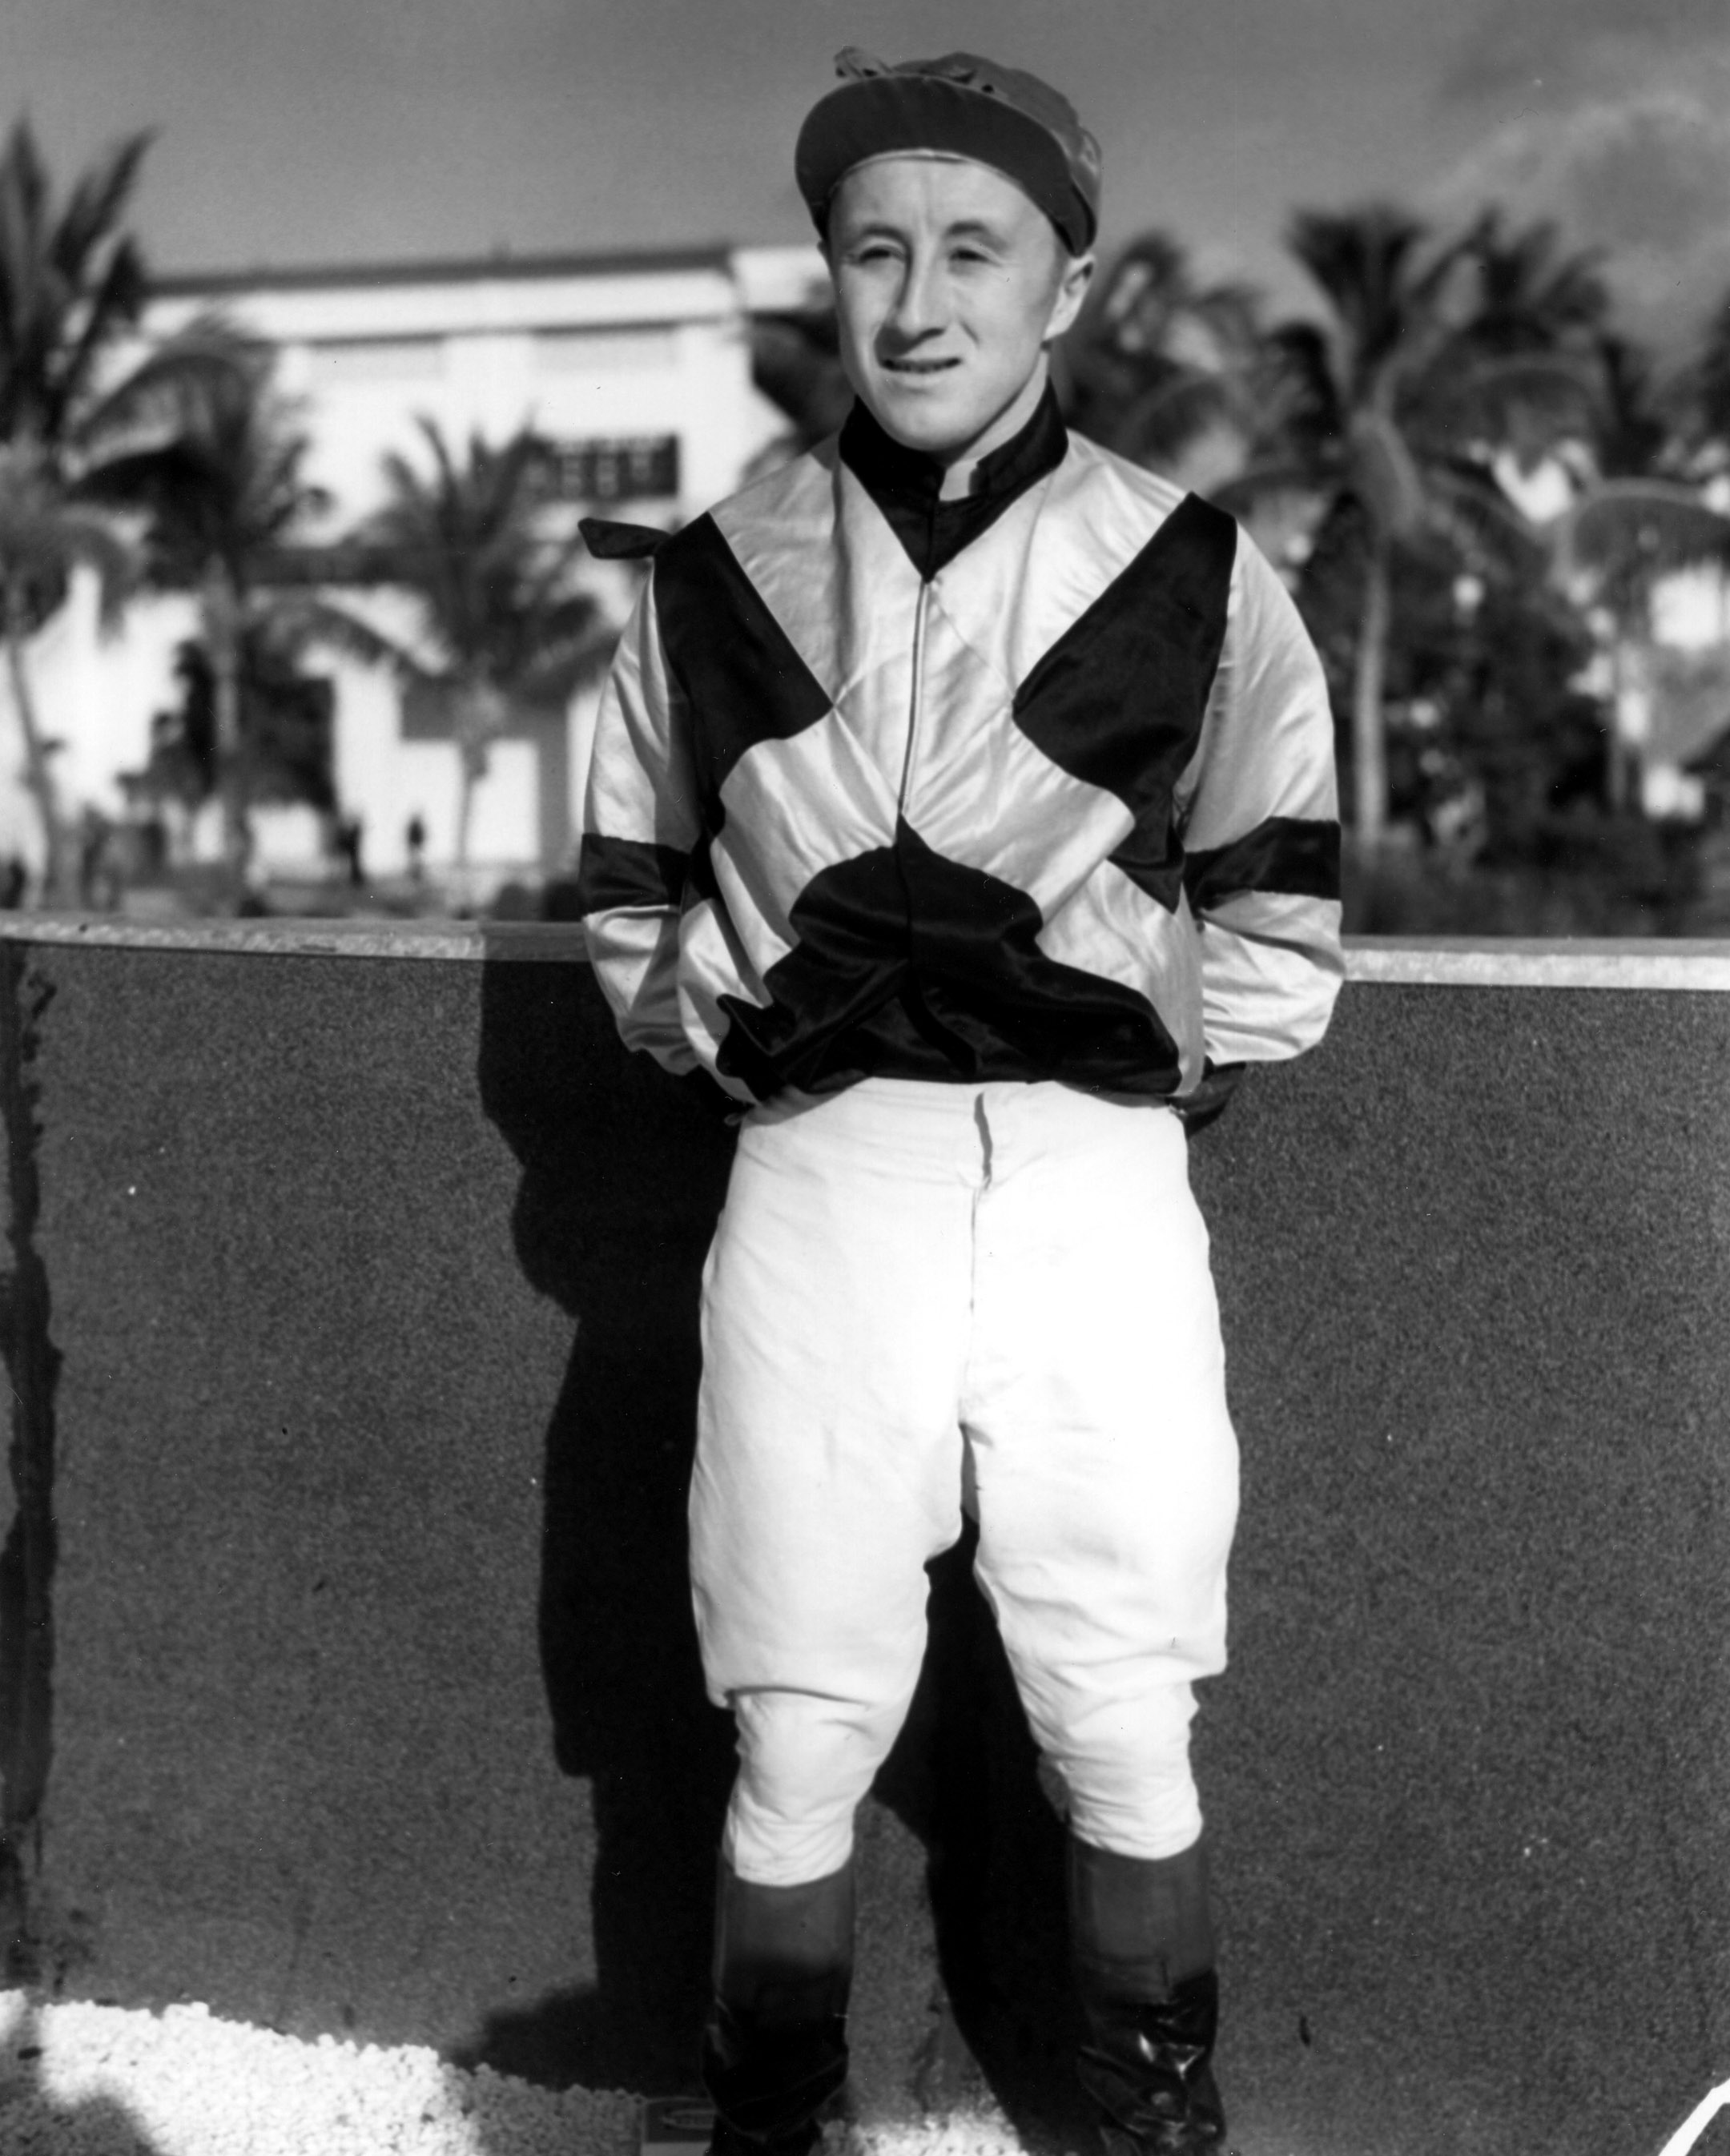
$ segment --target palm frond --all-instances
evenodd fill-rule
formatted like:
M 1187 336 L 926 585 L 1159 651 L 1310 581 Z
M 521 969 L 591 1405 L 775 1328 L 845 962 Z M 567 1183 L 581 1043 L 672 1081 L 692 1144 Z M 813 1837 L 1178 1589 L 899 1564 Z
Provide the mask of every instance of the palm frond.
M 1598 429 L 1604 401 L 1602 368 L 1594 357 L 1578 352 L 1530 351 L 1488 355 L 1474 353 L 1469 331 L 1457 347 L 1443 354 L 1432 377 L 1416 387 L 1409 403 L 1408 423 L 1414 438 L 1434 441 L 1445 456 L 1474 444 L 1491 449 L 1507 445 L 1527 470 L 1561 443 L 1590 437 Z
M 123 377 L 92 399 L 80 418 L 80 434 L 86 463 L 127 446 L 138 439 L 159 441 L 210 427 L 211 417 L 226 403 L 245 402 L 261 393 L 270 368 L 255 339 L 222 316 L 207 316 L 196 320 L 143 355 Z
M 91 568 L 97 578 L 100 619 L 105 628 L 113 626 L 136 578 L 136 554 L 111 520 L 93 509 L 69 504 L 39 472 L 22 469 L 17 457 L 0 458 L 0 584 L 30 594 L 30 610 L 39 617 L 55 610 L 71 572 L 80 565 Z
M 136 187 L 141 163 L 154 139 L 155 129 L 139 131 L 115 145 L 75 182 L 54 236 L 49 254 L 55 268 L 70 285 L 81 281 L 92 256 L 113 234 Z
M 1427 471 L 1428 515 L 1431 527 L 1447 541 L 1463 565 L 1495 574 L 1534 578 L 1542 567 L 1545 542 L 1497 482 L 1491 470 L 1474 459 L 1463 457 L 1435 462 Z
M 103 360 L 118 340 L 135 329 L 142 313 L 147 285 L 141 257 L 131 237 L 121 236 L 85 287 L 81 324 L 74 317 L 64 325 L 66 333 L 53 368 L 53 388 L 47 430 L 55 437 L 74 437 L 81 431 L 85 413 L 97 397 L 97 386 Z
M 1235 385 L 1215 376 L 1188 369 L 1175 370 L 1169 379 L 1148 389 L 1124 412 L 1109 446 L 1136 462 L 1157 470 L 1167 470 L 1204 435 L 1234 427 L 1242 412 L 1242 396 Z M 1247 422 L 1240 430 L 1247 441 L 1250 430 Z
M 1342 370 L 1353 399 L 1366 397 L 1377 380 L 1397 361 L 1410 358 L 1414 340 L 1428 327 L 1411 288 L 1421 275 L 1420 251 L 1431 238 L 1427 222 L 1393 204 L 1380 203 L 1340 212 L 1299 209 L 1288 223 L 1286 244 L 1326 297 L 1345 335 Z
M 1557 557 L 1563 576 L 1584 572 L 1616 577 L 1645 577 L 1730 559 L 1730 518 L 1707 504 L 1697 492 L 1684 485 L 1660 480 L 1621 479 L 1604 480 L 1589 490 L 1560 518 L 1555 535 Z
M 1412 536 L 1425 521 L 1426 502 L 1425 479 L 1410 448 L 1397 425 L 1383 413 L 1366 408 L 1354 414 L 1347 433 L 1345 484 L 1363 506 L 1374 529 L 1395 542 Z
M 618 643 L 617 629 L 595 621 L 582 630 L 563 634 L 549 629 L 531 660 L 525 665 L 520 677 L 521 692 L 530 701 L 564 703 L 579 689 L 602 678 L 610 664 Z
M 1282 497 L 1306 498 L 1323 502 L 1339 491 L 1337 481 L 1322 478 L 1312 461 L 1301 457 L 1281 458 L 1276 455 L 1255 459 L 1228 482 L 1215 490 L 1210 497 L 1217 506 L 1247 519 L 1260 504 Z
M 316 594 L 295 594 L 291 598 L 274 594 L 270 609 L 278 632 L 291 646 L 322 649 L 362 665 L 389 670 L 403 684 L 424 686 L 442 678 L 441 672 L 409 644 L 384 630 L 357 612 L 339 602 Z
M 1320 325 L 1296 320 L 1279 325 L 1267 337 L 1260 400 L 1262 414 L 1260 439 L 1304 444 L 1309 453 L 1320 454 L 1342 438 L 1349 392 L 1333 339 Z
M 1610 311 L 1610 293 L 1603 275 L 1604 249 L 1568 248 L 1556 222 L 1542 218 L 1521 226 L 1511 226 L 1507 211 L 1498 204 L 1482 212 L 1465 236 L 1462 253 L 1476 270 L 1477 288 L 1472 333 L 1481 347 L 1491 351 L 1551 350 L 1566 343 L 1589 347 L 1602 331 Z

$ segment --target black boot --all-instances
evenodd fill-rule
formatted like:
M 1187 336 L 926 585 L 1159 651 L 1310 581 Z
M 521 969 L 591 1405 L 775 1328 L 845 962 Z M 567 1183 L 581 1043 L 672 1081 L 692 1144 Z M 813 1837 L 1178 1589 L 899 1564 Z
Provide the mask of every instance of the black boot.
M 1075 1964 L 1085 2027 L 1078 2060 L 1080 2080 L 1096 2105 L 1107 2156 L 1193 2156 L 1221 2148 L 1225 2121 L 1210 2063 L 1215 2038 L 1218 1997 L 1204 1851 L 1200 1843 L 1170 1860 L 1142 1860 L 1114 1854 L 1070 1837 L 1069 1897 Z
M 851 1863 L 828 1878 L 793 1887 L 764 1887 L 740 1880 L 721 1860 L 716 1924 L 715 2000 L 702 2046 L 702 2077 L 717 2112 L 711 2156 L 806 2156 L 819 2138 L 819 2112 L 844 2083 L 848 2063 L 845 2019 L 852 1971 L 854 1880 Z

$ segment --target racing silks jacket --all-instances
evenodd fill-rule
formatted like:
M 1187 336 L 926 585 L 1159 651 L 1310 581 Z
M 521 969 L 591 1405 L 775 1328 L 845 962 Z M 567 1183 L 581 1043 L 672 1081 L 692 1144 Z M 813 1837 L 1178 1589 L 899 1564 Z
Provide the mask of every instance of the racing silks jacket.
M 1181 1097 L 1214 1065 L 1286 1058 L 1321 1037 L 1339 985 L 1339 842 L 1330 712 L 1321 666 L 1285 588 L 1229 516 L 1065 431 L 1050 393 L 1026 429 L 981 465 L 972 495 L 942 503 L 937 466 L 892 441 L 858 405 L 840 434 L 724 502 L 660 546 L 601 700 L 590 768 L 578 884 L 591 961 L 625 1040 L 677 1071 L 705 1067 L 737 1098 L 836 1091 L 868 1075 L 949 1081 L 1050 1079 L 1111 1095 Z

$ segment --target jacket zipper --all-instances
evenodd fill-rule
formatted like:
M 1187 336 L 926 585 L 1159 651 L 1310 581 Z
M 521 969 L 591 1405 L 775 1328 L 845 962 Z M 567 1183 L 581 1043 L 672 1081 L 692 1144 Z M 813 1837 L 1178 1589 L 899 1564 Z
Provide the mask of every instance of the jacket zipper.
M 897 801 L 898 812 L 904 815 L 910 790 L 922 706 L 924 648 L 929 584 L 921 580 L 916 611 L 912 661 L 912 680 L 906 742 Z

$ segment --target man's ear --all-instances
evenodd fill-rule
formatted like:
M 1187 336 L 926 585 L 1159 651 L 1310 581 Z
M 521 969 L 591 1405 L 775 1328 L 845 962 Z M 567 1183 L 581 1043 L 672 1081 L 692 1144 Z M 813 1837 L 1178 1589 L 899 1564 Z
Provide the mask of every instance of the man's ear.
M 1068 331 L 1075 323 L 1096 267 L 1096 257 L 1091 253 L 1077 256 L 1066 256 L 1060 270 L 1045 340 L 1049 343 Z

